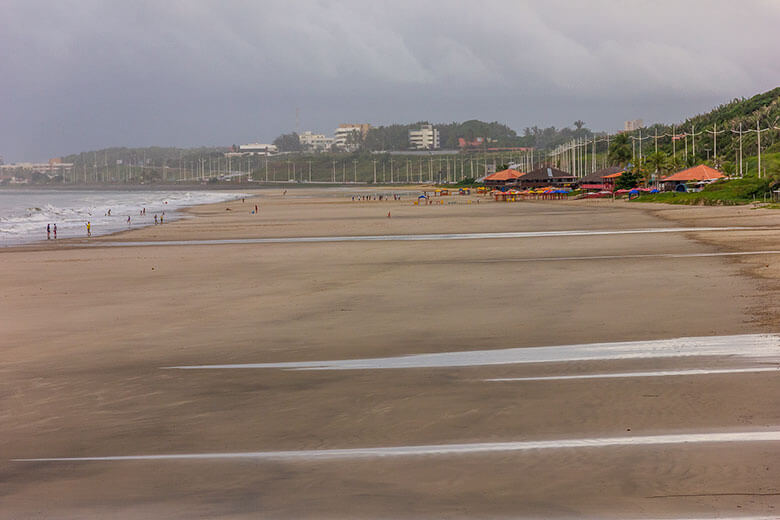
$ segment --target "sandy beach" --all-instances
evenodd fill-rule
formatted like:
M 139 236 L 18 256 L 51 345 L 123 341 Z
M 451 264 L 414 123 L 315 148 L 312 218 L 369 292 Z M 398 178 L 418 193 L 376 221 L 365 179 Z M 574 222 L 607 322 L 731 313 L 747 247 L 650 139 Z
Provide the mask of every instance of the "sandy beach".
M 737 370 L 780 367 L 780 353 L 750 357 L 754 335 L 778 331 L 777 290 L 780 277 L 780 212 L 748 207 L 683 207 L 604 201 L 498 203 L 476 197 L 441 197 L 442 204 L 414 205 L 417 190 L 381 190 L 403 194 L 400 201 L 353 201 L 345 189 L 259 190 L 251 199 L 194 207 L 179 221 L 112 235 L 0 249 L 2 337 L 0 359 L 0 518 L 704 518 L 777 515 L 780 508 L 780 458 L 777 440 L 662 443 L 661 435 L 780 431 L 780 372 Z M 310 370 L 257 367 L 180 370 L 167 367 L 327 361 L 505 349 L 601 344 L 628 342 L 635 357 L 566 358 L 566 350 L 556 350 L 554 361 L 449 366 Z M 30 462 L 21 459 L 211 454 L 451 445 L 469 445 L 460 453 L 393 456 L 298 456 L 288 459 L 253 457 Z M 479 452 L 473 447 L 493 443 L 634 437 L 661 439 L 647 444 Z M 710 340 L 689 340 L 684 355 L 654 355 L 645 341 L 736 336 L 706 355 L 695 352 Z M 443 239 L 252 243 L 253 239 L 447 234 Z M 532 236 L 452 239 L 451 234 L 550 232 Z M 722 369 L 723 372 L 633 377 L 634 372 Z M 229 244 L 132 245 L 154 241 L 209 241 L 235 239 Z M 617 373 L 626 377 L 558 379 L 554 377 Z

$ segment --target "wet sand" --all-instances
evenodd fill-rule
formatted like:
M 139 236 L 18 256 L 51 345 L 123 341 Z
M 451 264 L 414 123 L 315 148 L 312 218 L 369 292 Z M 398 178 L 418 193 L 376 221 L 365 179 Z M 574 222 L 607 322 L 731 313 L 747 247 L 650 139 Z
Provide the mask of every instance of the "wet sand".
M 12 459 L 327 450 L 737 433 L 780 431 L 780 373 L 745 369 L 777 367 L 778 359 L 722 354 L 624 359 L 554 360 L 519 364 L 313 371 L 276 368 L 164 370 L 171 366 L 307 362 L 528 347 L 539 347 L 776 332 L 774 272 L 780 273 L 778 255 L 694 256 L 722 252 L 780 249 L 780 232 L 752 230 L 448 240 L 95 247 L 116 241 L 201 240 L 381 235 L 627 230 L 693 227 L 780 227 L 774 212 L 744 208 L 681 208 L 605 202 L 466 203 L 466 197 L 443 198 L 452 204 L 413 207 L 411 194 L 401 201 L 352 202 L 343 190 L 299 190 L 259 193 L 260 215 L 250 215 L 255 199 L 193 208 L 191 219 L 88 241 L 1 250 L 3 346 L 0 350 L 0 518 L 399 518 L 526 517 L 685 518 L 773 514 L 780 505 L 778 441 L 768 440 L 553 448 L 534 450 L 339 458 L 159 460 L 23 462 Z M 659 376 L 500 381 L 488 380 L 703 369 L 714 372 Z

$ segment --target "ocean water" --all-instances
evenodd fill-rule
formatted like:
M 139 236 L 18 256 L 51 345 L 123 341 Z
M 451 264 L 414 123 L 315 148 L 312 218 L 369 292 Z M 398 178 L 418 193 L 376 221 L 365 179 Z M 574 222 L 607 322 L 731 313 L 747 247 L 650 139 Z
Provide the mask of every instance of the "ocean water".
M 47 240 L 46 228 L 47 224 L 57 225 L 58 239 L 86 236 L 86 221 L 91 223 L 93 235 L 100 235 L 154 224 L 154 214 L 160 216 L 165 211 L 165 221 L 172 221 L 181 216 L 175 210 L 190 206 L 236 199 L 247 195 L 237 192 L 203 190 L 183 191 L 169 190 L 161 191 L 139 190 L 86 190 L 82 191 L 37 189 L 21 190 L 0 190 L 0 247 Z M 146 216 L 139 214 L 146 207 Z M 126 223 L 128 215 L 131 219 L 130 224 Z

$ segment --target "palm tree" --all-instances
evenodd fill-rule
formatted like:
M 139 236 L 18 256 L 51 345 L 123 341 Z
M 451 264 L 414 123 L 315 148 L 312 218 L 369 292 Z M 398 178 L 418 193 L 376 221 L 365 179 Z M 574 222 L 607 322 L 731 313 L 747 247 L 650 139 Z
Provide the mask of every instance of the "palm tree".
M 650 153 L 646 158 L 646 164 L 649 171 L 652 172 L 663 173 L 668 170 L 669 166 L 669 157 L 662 151 Z
M 669 158 L 668 165 L 668 170 L 671 172 L 676 172 L 681 170 L 685 168 L 686 164 L 684 156 L 677 154 Z
M 611 141 L 608 154 L 608 161 L 610 165 L 619 165 L 621 166 L 626 164 L 631 160 L 632 154 L 632 148 L 627 135 L 625 134 L 619 134 Z

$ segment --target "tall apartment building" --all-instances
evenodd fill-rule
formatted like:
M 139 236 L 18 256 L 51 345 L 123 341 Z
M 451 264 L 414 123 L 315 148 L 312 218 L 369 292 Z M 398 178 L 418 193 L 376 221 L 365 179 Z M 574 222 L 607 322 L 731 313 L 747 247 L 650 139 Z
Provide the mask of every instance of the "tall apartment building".
M 302 146 L 310 150 L 319 151 L 323 151 L 329 149 L 334 142 L 334 138 L 329 137 L 322 134 L 315 134 L 309 130 L 299 134 L 299 140 Z
M 430 150 L 440 148 L 440 142 L 439 131 L 431 125 L 423 125 L 417 130 L 409 130 L 409 140 L 410 148 L 415 149 L 422 150 L 426 149 Z
M 624 131 L 627 132 L 638 130 L 644 127 L 644 123 L 642 119 L 631 120 L 625 121 L 624 126 Z
M 348 151 L 353 151 L 360 146 L 353 141 L 355 137 L 362 141 L 365 137 L 371 127 L 371 124 L 340 124 L 338 128 L 335 130 L 333 144 Z

